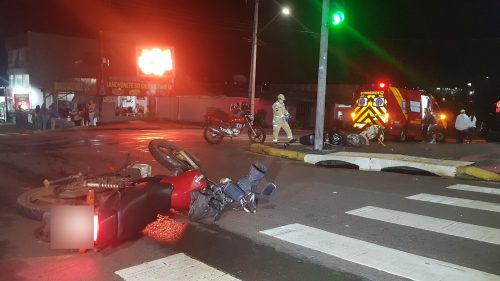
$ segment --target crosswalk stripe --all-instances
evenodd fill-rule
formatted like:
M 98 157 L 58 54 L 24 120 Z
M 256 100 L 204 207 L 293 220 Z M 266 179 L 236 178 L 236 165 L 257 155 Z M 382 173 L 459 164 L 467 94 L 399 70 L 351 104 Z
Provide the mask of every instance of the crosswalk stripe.
M 193 280 L 202 281 L 216 280 L 219 281 L 238 281 L 240 280 L 224 272 L 218 270 L 208 265 L 190 257 L 182 253 L 178 253 L 170 256 L 138 265 L 116 271 L 115 273 L 121 277 L 126 281 L 145 281 L 149 280 L 168 281 L 180 281 L 184 280 L 189 281 Z
M 410 279 L 426 281 L 430 280 L 451 281 L 474 280 L 500 280 L 499 276 L 446 262 L 421 256 L 382 246 L 349 237 L 343 236 L 300 224 L 291 224 L 259 232 L 281 240 L 311 249 L 346 260 L 352 262 Z
M 476 186 L 460 184 L 456 184 L 447 187 L 445 188 L 451 189 L 467 191 L 484 193 L 498 195 L 500 195 L 500 188 L 493 188 Z
M 500 204 L 496 203 L 480 201 L 460 198 L 451 197 L 431 194 L 422 193 L 416 195 L 405 197 L 408 199 L 416 200 L 435 203 L 475 209 L 490 211 L 495 212 L 500 212 Z
M 415 228 L 459 237 L 485 242 L 500 245 L 500 229 L 475 225 L 437 218 L 414 214 L 410 213 L 370 206 L 361 208 L 346 212 L 348 214 L 354 215 L 362 217 L 396 224 Z

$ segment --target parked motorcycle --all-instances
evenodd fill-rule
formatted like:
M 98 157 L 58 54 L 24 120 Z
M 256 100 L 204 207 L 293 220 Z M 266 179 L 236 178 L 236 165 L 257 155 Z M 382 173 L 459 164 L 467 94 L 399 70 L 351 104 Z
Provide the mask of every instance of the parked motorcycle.
M 231 116 L 224 114 L 219 115 L 213 114 L 209 114 L 205 115 L 206 123 L 203 134 L 206 141 L 211 144 L 216 144 L 221 143 L 224 137 L 234 137 L 240 135 L 246 128 L 249 139 L 252 143 L 262 143 L 265 141 L 266 135 L 262 127 L 254 123 L 254 116 L 250 113 L 248 104 L 243 102 L 241 106 L 237 103 L 231 105 L 231 112 L 235 115 Z
M 252 213 L 257 209 L 257 196 L 269 196 L 276 190 L 276 185 L 270 183 L 260 192 L 253 191 L 263 179 L 267 168 L 259 162 L 253 164 L 249 175 L 235 183 L 226 178 L 217 183 L 207 178 L 200 169 L 199 160 L 188 152 L 168 141 L 159 138 L 149 142 L 149 150 L 154 158 L 171 172 L 173 176 L 161 175 L 151 176 L 151 166 L 146 164 L 128 163 L 115 173 L 98 176 L 80 173 L 54 181 L 44 181 L 44 187 L 31 189 L 20 195 L 17 201 L 23 214 L 33 219 L 43 220 L 43 224 L 36 232 L 40 239 L 47 241 L 50 236 L 50 206 L 55 205 L 93 205 L 95 210 L 94 221 L 94 241 L 97 248 L 123 241 L 138 235 L 145 226 L 155 220 L 158 214 L 165 213 L 172 208 L 178 211 L 189 211 L 189 218 L 196 221 L 206 218 L 212 218 L 215 222 L 230 205 L 238 204 L 246 211 Z

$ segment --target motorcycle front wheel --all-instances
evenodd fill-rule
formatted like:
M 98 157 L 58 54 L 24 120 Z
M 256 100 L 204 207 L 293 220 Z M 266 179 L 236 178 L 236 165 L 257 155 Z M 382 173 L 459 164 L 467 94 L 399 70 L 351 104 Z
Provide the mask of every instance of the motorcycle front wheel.
M 199 169 L 199 160 L 188 152 L 168 141 L 163 139 L 155 139 L 150 142 L 148 147 L 150 152 L 155 159 L 157 161 L 162 165 L 168 169 L 177 173 L 195 169 Z
M 365 140 L 361 135 L 351 133 L 353 134 L 347 134 L 346 138 L 346 142 L 348 146 L 359 147 L 365 145 Z
M 252 131 L 249 127 L 248 131 L 248 135 L 249 139 L 252 143 L 262 143 L 265 141 L 266 137 L 265 131 L 264 131 L 262 127 L 258 126 L 254 126 L 253 129 L 253 133 Z M 255 131 L 255 135 L 254 133 Z
M 205 127 L 203 134 L 205 140 L 210 144 L 217 144 L 221 142 L 222 142 L 224 136 L 221 134 L 214 131 L 209 127 Z

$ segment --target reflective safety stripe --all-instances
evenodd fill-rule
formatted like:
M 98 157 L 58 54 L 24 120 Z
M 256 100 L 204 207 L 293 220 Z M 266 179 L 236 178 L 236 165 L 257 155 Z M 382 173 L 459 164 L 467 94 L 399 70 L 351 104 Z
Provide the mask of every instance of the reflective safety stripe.
M 397 88 L 395 87 L 391 87 L 388 89 L 390 89 L 396 99 L 398 103 L 398 105 L 401 110 L 404 114 L 406 120 L 408 120 L 408 112 L 402 108 L 402 101 L 403 99 L 401 94 Z
M 367 100 L 366 106 L 356 106 L 354 110 L 354 116 L 353 120 L 354 124 L 354 127 L 361 129 L 372 124 L 382 126 L 380 127 L 385 128 L 385 123 L 384 118 L 386 118 L 387 110 L 387 101 L 388 100 L 384 99 L 384 106 L 375 106 L 373 101 L 377 98 L 384 98 L 383 94 L 369 94 L 360 96 L 360 98 L 366 98 Z

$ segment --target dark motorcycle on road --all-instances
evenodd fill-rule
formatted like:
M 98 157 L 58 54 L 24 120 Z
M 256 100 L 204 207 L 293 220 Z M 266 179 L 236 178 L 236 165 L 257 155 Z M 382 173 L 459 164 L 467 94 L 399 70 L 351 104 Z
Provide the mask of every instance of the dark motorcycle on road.
M 325 133 L 323 139 L 323 147 L 330 148 L 334 145 L 339 145 L 355 147 L 362 147 L 366 142 L 364 138 L 359 134 L 354 133 L 338 132 L 332 132 L 328 133 Z M 314 134 L 311 134 L 300 137 L 299 142 L 304 145 L 314 145 L 314 140 L 315 136 Z
M 254 115 L 251 114 L 247 103 L 242 103 L 241 106 L 237 103 L 231 105 L 231 112 L 234 116 L 230 116 L 227 114 L 206 114 L 205 117 L 206 120 L 203 134 L 206 141 L 211 144 L 216 144 L 221 143 L 224 137 L 231 137 L 229 138 L 239 136 L 246 128 L 249 140 L 253 143 L 264 143 L 266 136 L 264 129 L 261 126 L 256 124 L 254 119 Z
M 156 139 L 149 142 L 149 151 L 156 160 L 173 174 L 172 176 L 164 175 L 151 176 L 151 166 L 147 164 L 129 163 L 115 173 L 97 176 L 80 173 L 57 180 L 49 181 L 45 180 L 43 187 L 28 190 L 20 195 L 17 200 L 22 213 L 27 217 L 44 221 L 35 233 L 40 240 L 46 241 L 50 240 L 50 216 L 51 206 L 58 205 L 72 206 L 77 205 L 92 205 L 94 210 L 94 226 L 91 230 L 94 234 L 94 248 L 99 249 L 137 236 L 145 226 L 154 221 L 159 214 L 167 213 L 171 208 L 181 212 L 188 211 L 189 220 L 198 221 L 203 219 L 218 220 L 229 206 L 239 205 L 245 212 L 253 213 L 257 210 L 258 196 L 268 197 L 278 188 L 273 183 L 269 183 L 259 192 L 255 191 L 263 180 L 267 169 L 262 163 L 256 162 L 252 164 L 249 175 L 236 182 L 226 179 L 216 182 L 209 180 L 201 170 L 198 159 L 188 152 L 166 140 Z
M 323 142 L 323 147 L 329 148 L 334 145 L 340 145 L 354 147 L 361 147 L 367 145 L 369 145 L 369 141 L 373 139 L 377 139 L 379 144 L 384 145 L 384 133 L 383 129 L 376 125 L 373 125 L 368 127 L 364 130 L 359 133 L 340 131 L 336 131 L 324 133 Z M 304 145 L 314 145 L 314 140 L 315 136 L 313 133 L 308 135 L 302 136 L 299 140 L 300 143 Z

